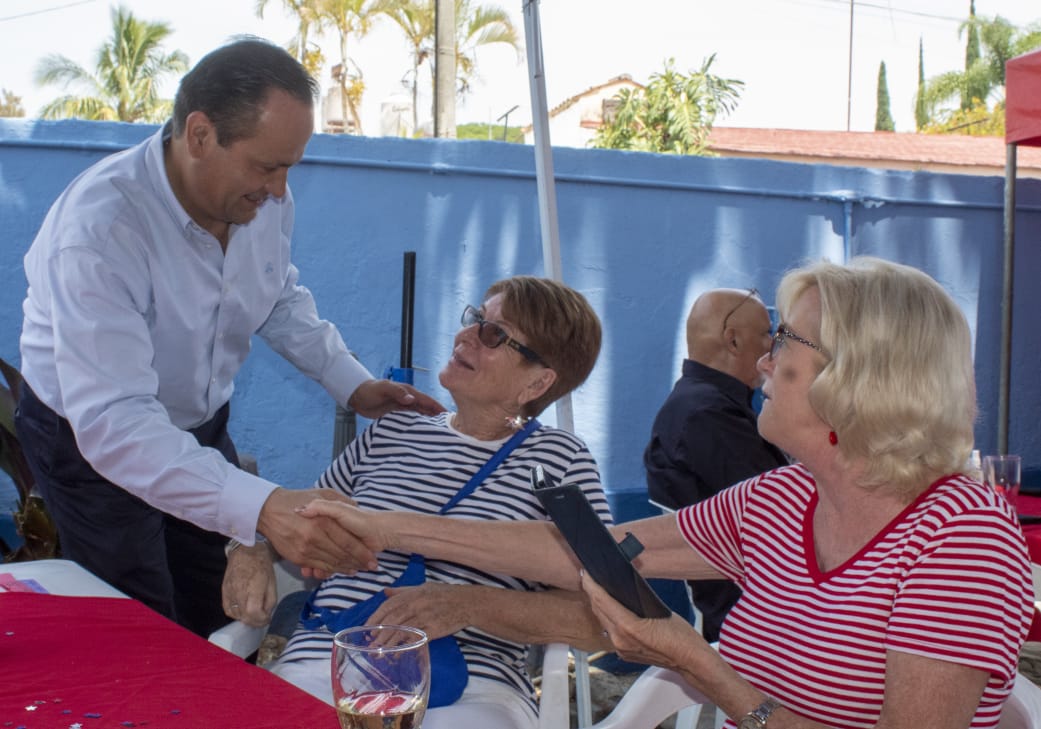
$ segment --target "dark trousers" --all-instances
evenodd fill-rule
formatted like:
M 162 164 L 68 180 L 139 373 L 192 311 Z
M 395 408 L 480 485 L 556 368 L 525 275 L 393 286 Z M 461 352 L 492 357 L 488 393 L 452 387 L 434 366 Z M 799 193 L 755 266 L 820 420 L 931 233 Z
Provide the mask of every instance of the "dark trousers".
M 226 562 L 224 551 L 226 538 L 160 511 L 99 475 L 81 455 L 68 421 L 49 408 L 23 383 L 15 421 L 17 434 L 35 480 L 49 512 L 57 526 L 62 556 L 77 562 L 113 586 L 203 637 L 229 622 L 221 607 L 221 588 Z M 226 428 L 230 408 L 226 403 L 210 421 L 190 431 L 201 445 L 217 449 L 236 467 L 239 459 Z

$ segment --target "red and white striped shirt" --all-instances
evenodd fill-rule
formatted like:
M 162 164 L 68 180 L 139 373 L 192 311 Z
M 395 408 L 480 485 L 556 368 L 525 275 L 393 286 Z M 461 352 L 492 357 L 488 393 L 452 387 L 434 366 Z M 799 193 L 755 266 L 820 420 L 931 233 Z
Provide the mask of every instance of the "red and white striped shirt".
M 677 513 L 678 525 L 686 540 L 712 565 L 742 586 L 743 596 L 725 620 L 720 639 L 721 655 L 747 680 L 794 712 L 832 727 L 869 728 L 877 722 L 883 701 L 887 649 L 973 666 L 991 674 L 971 728 L 995 727 L 1016 675 L 1018 654 L 1028 630 L 1033 610 L 1033 591 L 1027 549 L 1014 513 L 1004 500 L 980 484 L 960 474 L 939 479 L 848 561 L 827 573 L 818 570 L 811 523 L 818 498 L 814 479 L 799 463 L 757 476 Z

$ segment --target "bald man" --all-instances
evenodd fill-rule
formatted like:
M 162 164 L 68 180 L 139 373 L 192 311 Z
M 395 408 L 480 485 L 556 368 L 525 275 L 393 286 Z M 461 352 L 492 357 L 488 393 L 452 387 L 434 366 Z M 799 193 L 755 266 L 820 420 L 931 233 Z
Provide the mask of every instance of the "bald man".
M 686 332 L 688 357 L 683 363 L 682 374 L 657 415 L 644 456 L 650 499 L 669 509 L 676 509 L 708 498 L 731 485 L 788 462 L 782 452 L 759 436 L 751 402 L 754 389 L 761 384 L 756 362 L 771 346 L 770 314 L 754 291 L 715 288 L 699 296 L 688 315 Z M 728 580 L 690 582 L 694 602 L 703 615 L 703 633 L 708 641 L 716 641 L 724 616 L 740 595 L 740 589 Z

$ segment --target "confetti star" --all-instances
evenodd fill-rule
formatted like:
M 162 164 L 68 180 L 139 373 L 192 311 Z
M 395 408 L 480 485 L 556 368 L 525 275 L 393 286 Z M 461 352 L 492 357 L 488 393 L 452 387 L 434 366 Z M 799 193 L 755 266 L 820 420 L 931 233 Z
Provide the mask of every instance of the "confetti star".
M 93 712 L 89 712 L 84 714 L 85 719 L 86 718 L 101 718 L 102 714 L 100 713 Z
M 82 729 L 82 724 L 78 722 L 77 722 L 70 725 L 69 729 Z
M 27 711 L 34 711 L 38 708 L 37 707 L 36 705 L 29 705 L 31 706 L 26 706 L 25 709 Z

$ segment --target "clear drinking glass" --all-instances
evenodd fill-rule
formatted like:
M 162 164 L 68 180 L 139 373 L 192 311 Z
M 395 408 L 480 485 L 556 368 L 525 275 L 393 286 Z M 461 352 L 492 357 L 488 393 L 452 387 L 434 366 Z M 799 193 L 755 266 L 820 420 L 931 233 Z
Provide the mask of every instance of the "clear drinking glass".
M 420 729 L 425 712 L 430 684 L 430 662 L 427 636 L 422 630 L 405 626 L 377 625 L 348 628 L 335 634 L 332 655 L 332 681 L 333 697 L 342 729 Z
M 988 455 L 983 458 L 982 468 L 984 484 L 993 488 L 1000 494 L 1015 508 L 1017 503 L 1020 488 L 1021 476 L 1021 458 L 1017 455 Z

